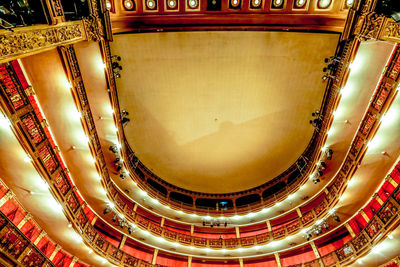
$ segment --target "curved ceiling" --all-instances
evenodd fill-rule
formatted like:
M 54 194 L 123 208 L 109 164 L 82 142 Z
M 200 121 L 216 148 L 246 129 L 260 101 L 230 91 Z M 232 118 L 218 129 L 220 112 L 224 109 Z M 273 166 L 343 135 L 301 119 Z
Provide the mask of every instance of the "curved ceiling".
M 325 86 L 321 79 L 324 58 L 334 54 L 338 38 L 338 34 L 270 32 L 223 32 L 193 32 L 130 34 L 116 35 L 112 45 L 112 52 L 122 57 L 121 77 L 118 81 L 120 108 L 129 111 L 131 121 L 125 128 L 126 138 L 141 161 L 158 176 L 170 183 L 189 190 L 213 193 L 225 193 L 244 190 L 260 185 L 280 174 L 293 164 L 305 149 L 312 136 L 313 129 L 308 122 L 313 111 L 319 108 L 323 97 Z

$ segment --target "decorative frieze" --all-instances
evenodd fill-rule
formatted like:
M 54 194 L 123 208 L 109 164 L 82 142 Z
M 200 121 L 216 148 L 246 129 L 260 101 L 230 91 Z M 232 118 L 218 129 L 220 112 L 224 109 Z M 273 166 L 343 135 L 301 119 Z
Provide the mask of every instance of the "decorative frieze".
M 20 28 L 16 28 L 13 32 L 9 31 L 0 31 L 0 63 L 41 52 L 63 45 L 75 43 L 86 39 L 88 32 L 81 21 L 75 21 L 73 22 L 69 22 L 63 23 L 53 26 L 44 25 Z

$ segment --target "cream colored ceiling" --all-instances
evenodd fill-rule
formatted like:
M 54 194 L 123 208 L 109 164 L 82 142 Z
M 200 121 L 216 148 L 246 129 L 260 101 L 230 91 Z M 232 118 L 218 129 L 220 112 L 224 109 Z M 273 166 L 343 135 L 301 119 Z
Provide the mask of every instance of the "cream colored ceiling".
M 195 191 L 221 193 L 244 190 L 264 183 L 278 175 L 294 163 L 306 147 L 314 131 L 308 122 L 312 111 L 320 107 L 325 87 L 321 79 L 324 58 L 334 54 L 338 39 L 336 34 L 280 32 L 222 32 L 209 32 L 152 33 L 116 35 L 112 44 L 112 53 L 122 56 L 122 78 L 117 80 L 120 108 L 129 111 L 131 121 L 125 128 L 127 139 L 142 162 L 156 174 L 172 184 Z

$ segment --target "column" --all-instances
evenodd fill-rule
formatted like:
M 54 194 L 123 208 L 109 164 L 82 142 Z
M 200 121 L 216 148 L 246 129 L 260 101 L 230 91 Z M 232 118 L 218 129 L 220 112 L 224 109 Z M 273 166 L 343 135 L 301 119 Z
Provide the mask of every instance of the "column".
M 278 267 L 282 267 L 279 255 L 278 253 L 274 253 L 274 254 Z
M 383 201 L 380 197 L 379 194 L 375 193 L 373 196 L 374 199 L 378 201 L 377 202 L 381 205 L 383 205 L 384 202 Z
M 366 214 L 362 208 L 360 211 L 360 213 L 362 216 L 366 221 L 368 223 L 370 219 L 369 218 Z
M 354 238 L 356 235 L 350 225 L 349 225 L 346 221 L 345 226 L 350 234 L 352 234 L 350 235 Z
M 239 258 L 239 261 L 240 267 L 243 267 L 243 259 L 241 258 Z
M 21 229 L 24 224 L 30 219 L 31 219 L 31 216 L 28 214 L 26 214 L 24 218 L 21 220 L 17 226 L 17 228 Z
M 55 256 L 61 248 L 61 246 L 57 244 L 53 252 L 49 258 L 50 262 L 51 261 L 53 260 Z
M 398 187 L 398 183 L 389 175 L 387 175 L 385 179 L 387 181 L 390 183 L 396 188 Z
M 121 251 L 126 241 L 127 237 L 128 236 L 124 235 L 123 236 L 118 247 L 118 249 L 121 249 Z
M 155 265 L 156 263 L 156 261 L 158 253 L 158 249 L 155 249 L 152 260 L 152 264 Z
M 240 231 L 238 226 L 235 227 L 236 234 L 236 238 L 240 238 Z
M 163 227 L 165 222 L 165 218 L 163 217 L 162 216 L 160 226 Z
M 191 267 L 192 260 L 192 256 L 189 256 L 188 259 L 188 267 Z
M 194 225 L 193 224 L 191 225 L 190 234 L 193 235 L 194 231 Z
M 37 245 L 42 238 L 47 234 L 42 230 L 39 235 L 34 242 L 34 245 L 37 246 Z
M 296 208 L 296 211 L 299 217 L 300 217 L 301 219 L 302 215 L 300 208 Z
M 73 257 L 73 258 L 69 266 L 69 267 L 73 267 L 78 260 L 78 258 L 77 257 Z

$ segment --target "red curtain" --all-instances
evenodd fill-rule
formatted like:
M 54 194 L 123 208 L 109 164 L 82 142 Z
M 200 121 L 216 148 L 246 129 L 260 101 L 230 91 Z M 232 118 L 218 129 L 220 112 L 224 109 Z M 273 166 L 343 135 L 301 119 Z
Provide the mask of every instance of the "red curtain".
M 268 229 L 266 228 L 264 229 L 262 229 L 248 232 L 240 233 L 240 237 L 244 237 L 253 236 L 255 235 L 264 233 L 268 232 Z M 236 237 L 235 234 L 234 237 Z
M 300 253 L 296 255 L 285 257 L 281 257 L 281 262 L 282 266 L 287 266 L 299 264 L 311 261 L 316 259 L 316 257 L 313 251 L 311 251 L 313 250 L 301 253 Z
M 246 267 L 276 267 L 278 266 L 275 259 L 265 259 L 267 260 L 250 261 L 248 261 L 244 260 L 244 262 L 243 266 Z
M 139 259 L 144 260 L 150 262 L 152 261 L 153 253 L 148 252 L 140 250 L 136 248 L 130 246 L 126 244 L 126 245 L 123 246 L 122 250 L 128 254 Z
M 0 207 L 0 211 L 4 213 L 13 223 L 14 225 L 18 225 L 22 220 L 25 216 L 26 213 L 14 199 L 11 199 L 6 202 Z
M 158 254 L 156 260 L 156 264 L 158 264 L 166 266 L 181 267 L 185 267 L 188 265 L 187 260 L 179 259 L 174 258 L 166 255 L 162 255 Z

